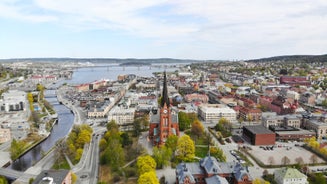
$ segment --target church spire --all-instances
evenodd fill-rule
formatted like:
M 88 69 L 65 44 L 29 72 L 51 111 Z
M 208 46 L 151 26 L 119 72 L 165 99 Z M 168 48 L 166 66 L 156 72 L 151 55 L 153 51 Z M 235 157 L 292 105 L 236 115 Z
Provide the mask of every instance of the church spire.
M 164 72 L 164 76 L 163 89 L 161 103 L 161 107 L 165 107 L 164 106 L 165 103 L 167 107 L 170 107 L 170 103 L 168 95 L 167 86 L 166 72 Z

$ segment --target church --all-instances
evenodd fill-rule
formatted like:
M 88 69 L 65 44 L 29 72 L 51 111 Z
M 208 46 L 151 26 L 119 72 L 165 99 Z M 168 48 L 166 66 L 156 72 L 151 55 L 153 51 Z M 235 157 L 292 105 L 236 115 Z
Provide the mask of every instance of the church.
M 149 138 L 154 146 L 160 146 L 164 145 L 166 140 L 170 135 L 174 135 L 179 136 L 179 134 L 178 115 L 176 113 L 172 112 L 170 105 L 170 100 L 168 96 L 166 71 L 165 73 L 164 71 L 164 78 L 163 85 L 162 98 L 160 104 L 160 111 L 156 114 L 152 114 L 150 118 L 149 133 Z

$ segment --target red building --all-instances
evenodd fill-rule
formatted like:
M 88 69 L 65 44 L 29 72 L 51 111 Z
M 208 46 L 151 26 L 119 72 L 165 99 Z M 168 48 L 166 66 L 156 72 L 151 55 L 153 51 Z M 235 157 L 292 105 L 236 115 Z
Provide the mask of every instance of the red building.
M 280 79 L 280 84 L 287 84 L 291 86 L 301 85 L 304 86 L 310 86 L 311 84 L 309 80 L 308 81 L 307 77 L 301 76 L 281 76 Z
M 164 73 L 163 91 L 162 94 L 161 107 L 159 113 L 160 114 L 155 114 L 151 116 L 149 128 L 149 137 L 152 142 L 154 146 L 160 146 L 164 145 L 167 138 L 171 135 L 175 135 L 179 136 L 178 116 L 174 113 L 171 110 L 170 105 L 170 101 L 168 96 L 167 85 L 166 73 Z
M 255 126 L 244 126 L 243 129 L 243 137 L 253 145 L 274 145 L 275 143 L 276 138 L 276 134 L 270 130 L 269 130 L 265 127 L 261 125 L 257 125 Z

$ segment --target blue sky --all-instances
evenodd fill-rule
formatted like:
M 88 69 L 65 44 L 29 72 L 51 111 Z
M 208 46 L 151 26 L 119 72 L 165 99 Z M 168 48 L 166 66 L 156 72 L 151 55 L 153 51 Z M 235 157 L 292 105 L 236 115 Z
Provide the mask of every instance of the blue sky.
M 172 58 L 205 60 L 210 59 L 222 59 L 235 60 L 266 57 L 281 55 L 306 54 L 326 54 L 327 44 L 327 0 L 321 0 L 227 0 L 136 0 L 0 0 L 0 58 L 61 57 L 84 58 L 159 58 L 168 57 Z

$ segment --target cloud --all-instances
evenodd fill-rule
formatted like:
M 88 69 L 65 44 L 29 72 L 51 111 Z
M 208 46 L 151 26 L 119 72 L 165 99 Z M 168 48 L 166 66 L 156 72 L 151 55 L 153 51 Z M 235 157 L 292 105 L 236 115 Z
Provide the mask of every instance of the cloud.
M 327 45 L 326 33 L 327 29 L 327 1 L 323 0 L 273 0 L 252 0 L 248 1 L 236 0 L 221 0 L 217 1 L 209 0 L 181 0 L 175 1 L 165 0 L 42 0 L 0 0 L 0 17 L 36 22 L 53 22 L 58 25 L 62 25 L 70 29 L 82 31 L 95 30 L 107 30 L 125 34 L 153 40 L 153 45 L 159 47 L 169 44 L 180 44 L 179 48 L 188 52 L 192 48 L 205 50 L 205 46 L 216 47 L 208 49 L 214 54 L 214 52 L 223 53 L 225 49 L 230 56 L 238 52 L 257 52 L 259 57 L 269 53 L 269 48 L 291 53 L 303 52 L 305 45 L 311 46 L 309 50 L 321 52 Z M 196 47 L 191 45 L 201 45 Z
M 13 1 L 7 0 L 2 0 L 4 1 L 0 1 L 0 17 L 1 17 L 20 20 L 24 21 L 35 22 L 50 22 L 55 21 L 58 19 L 56 17 L 52 15 L 48 15 L 33 13 L 30 12 L 32 8 L 29 6 L 22 4 L 21 4 L 19 0 L 11 0 Z

